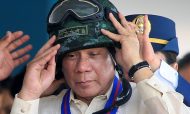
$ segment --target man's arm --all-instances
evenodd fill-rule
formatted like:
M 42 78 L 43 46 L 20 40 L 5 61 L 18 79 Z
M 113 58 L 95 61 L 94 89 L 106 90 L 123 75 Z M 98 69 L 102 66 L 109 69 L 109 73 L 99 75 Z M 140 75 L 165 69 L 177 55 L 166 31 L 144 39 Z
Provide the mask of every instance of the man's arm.
M 134 82 L 137 83 L 137 87 L 144 102 L 145 103 L 147 103 L 147 111 L 151 113 L 155 111 L 156 113 L 157 114 L 163 113 L 170 114 L 184 114 L 183 111 L 186 114 L 190 113 L 189 109 L 184 105 L 182 101 L 183 97 L 172 89 L 164 85 L 163 85 L 161 81 L 157 79 L 157 77 L 153 75 L 153 71 L 154 72 L 160 68 L 161 63 L 160 59 L 155 56 L 153 49 L 148 39 L 149 30 L 146 29 L 148 24 L 147 25 L 148 19 L 146 15 L 145 18 L 145 31 L 143 34 L 139 34 L 135 35 L 135 26 L 125 20 L 121 14 L 119 14 L 121 21 L 121 25 L 110 13 L 110 19 L 116 28 L 118 30 L 119 34 L 115 34 L 110 32 L 111 31 L 103 30 L 102 29 L 102 33 L 107 36 L 113 40 L 121 43 L 121 49 L 117 49 L 116 54 L 116 59 L 118 63 L 122 66 L 126 73 L 133 65 L 143 61 L 143 59 L 148 61 L 152 69 L 152 72 L 148 67 L 144 67 L 138 70 L 134 73 Z M 138 43 L 137 41 L 137 37 L 139 41 Z M 160 112 L 160 109 L 162 109 L 162 112 Z M 160 103 L 158 104 L 156 106 L 156 103 Z M 164 70 L 167 71 L 167 69 Z

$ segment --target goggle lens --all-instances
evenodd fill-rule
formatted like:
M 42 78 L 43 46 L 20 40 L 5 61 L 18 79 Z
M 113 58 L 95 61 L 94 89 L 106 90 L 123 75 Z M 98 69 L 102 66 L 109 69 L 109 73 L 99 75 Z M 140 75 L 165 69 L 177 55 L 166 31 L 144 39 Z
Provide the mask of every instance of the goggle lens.
M 63 1 L 56 6 L 55 7 L 54 9 L 51 13 L 49 17 L 49 23 L 52 24 L 58 23 L 67 18 L 67 16 L 71 14 L 72 15 L 76 17 L 76 18 L 81 20 L 88 19 L 88 18 L 96 16 L 100 11 L 100 7 L 91 1 L 89 0 L 80 0 L 82 1 L 76 0 L 66 0 L 64 1 Z

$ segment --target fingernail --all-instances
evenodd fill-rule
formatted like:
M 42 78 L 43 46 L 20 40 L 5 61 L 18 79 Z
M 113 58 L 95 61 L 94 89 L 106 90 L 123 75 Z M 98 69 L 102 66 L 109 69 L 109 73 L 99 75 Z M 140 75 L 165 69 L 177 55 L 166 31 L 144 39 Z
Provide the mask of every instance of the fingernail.
M 6 32 L 6 36 L 8 36 L 12 33 L 9 31 L 8 31 Z
M 103 32 L 107 31 L 105 29 L 101 29 L 102 33 Z
M 7 31 L 6 33 L 6 37 L 5 38 L 9 37 L 12 32 L 11 31 Z
M 54 38 L 52 39 L 56 38 L 56 35 L 52 35 L 51 38 Z
M 18 34 L 23 34 L 23 31 L 20 30 L 16 32 L 20 33 Z
M 57 47 L 60 48 L 61 46 L 59 43 Z
M 108 14 L 111 16 L 113 16 L 113 14 L 111 13 Z
M 11 33 L 10 31 L 7 31 L 6 34 L 2 39 L 4 39 L 8 38 Z

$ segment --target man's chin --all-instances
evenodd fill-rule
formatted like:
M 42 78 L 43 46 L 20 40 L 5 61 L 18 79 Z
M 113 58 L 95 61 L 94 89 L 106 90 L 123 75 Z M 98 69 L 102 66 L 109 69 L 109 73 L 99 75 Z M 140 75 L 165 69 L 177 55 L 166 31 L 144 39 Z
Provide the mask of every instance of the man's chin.
M 86 90 L 76 92 L 77 95 L 84 98 L 93 98 L 93 97 L 98 95 L 99 93 L 92 90 L 94 89 L 88 89 L 90 90 L 84 89 Z

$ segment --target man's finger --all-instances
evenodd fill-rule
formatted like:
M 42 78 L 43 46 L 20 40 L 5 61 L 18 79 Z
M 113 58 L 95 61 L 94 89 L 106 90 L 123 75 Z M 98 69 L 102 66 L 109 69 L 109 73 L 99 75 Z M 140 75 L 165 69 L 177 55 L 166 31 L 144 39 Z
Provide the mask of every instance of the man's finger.
M 113 33 L 107 30 L 103 29 L 101 29 L 101 32 L 105 35 L 109 37 L 111 39 L 118 42 L 120 41 L 120 39 L 119 35 Z
M 125 33 L 125 29 L 124 28 L 117 20 L 111 12 L 109 15 L 109 17 L 112 23 L 117 30 L 120 34 L 124 34 Z
M 55 56 L 53 56 L 50 60 L 48 64 L 47 70 L 51 72 L 55 72 L 55 67 L 56 69 L 55 65 L 56 66 L 55 60 Z
M 35 60 L 39 59 L 43 57 L 49 53 L 55 50 L 57 51 L 60 47 L 59 43 L 58 45 L 56 45 L 50 48 L 42 53 L 41 53 L 37 56 L 35 56 L 34 60 Z
M 14 50 L 20 46 L 22 45 L 29 40 L 29 36 L 27 35 L 26 35 L 22 37 L 21 38 L 14 41 L 7 47 L 10 52 Z
M 55 45 L 57 46 L 51 47 L 49 50 L 45 50 L 47 51 L 43 53 L 33 59 L 33 62 L 37 62 L 38 60 L 38 63 L 42 66 L 48 63 L 53 56 L 55 56 L 55 55 L 60 47 L 60 45 Z
M 14 59 L 14 63 L 15 67 L 16 67 L 21 64 L 27 61 L 30 57 L 30 55 L 28 54 L 24 56 L 15 60 Z
M 149 36 L 150 30 L 151 32 L 150 24 L 148 18 L 148 16 L 146 14 L 144 17 L 144 35 Z
M 6 34 L 0 41 L 0 49 L 2 49 L 8 46 L 11 41 L 11 34 L 13 34 L 9 31 L 8 30 Z
M 12 41 L 13 41 L 19 38 L 23 35 L 23 32 L 21 31 L 17 31 L 13 33 L 10 32 L 6 33 L 11 37 L 8 37 L 5 39 L 9 45 Z
M 56 39 L 56 36 L 54 34 L 45 45 L 40 49 L 36 55 L 37 56 L 38 56 L 45 51 L 50 48 L 51 48 Z
M 23 31 L 17 31 L 12 33 L 15 37 L 16 38 L 12 40 L 14 40 L 22 36 L 23 35 Z
M 28 45 L 23 48 L 16 51 L 11 54 L 13 59 L 15 59 L 25 54 L 32 49 L 32 45 Z
M 42 57 L 40 58 L 36 61 L 39 65 L 43 67 L 47 64 L 48 64 L 47 69 L 49 65 L 53 65 L 48 63 L 50 62 L 50 60 L 56 55 L 57 51 L 55 50 L 53 51 L 52 51 L 48 53 Z
M 123 16 L 120 12 L 119 15 L 119 17 L 121 21 L 121 23 L 126 29 L 128 26 L 128 21 L 125 19 L 124 14 Z

